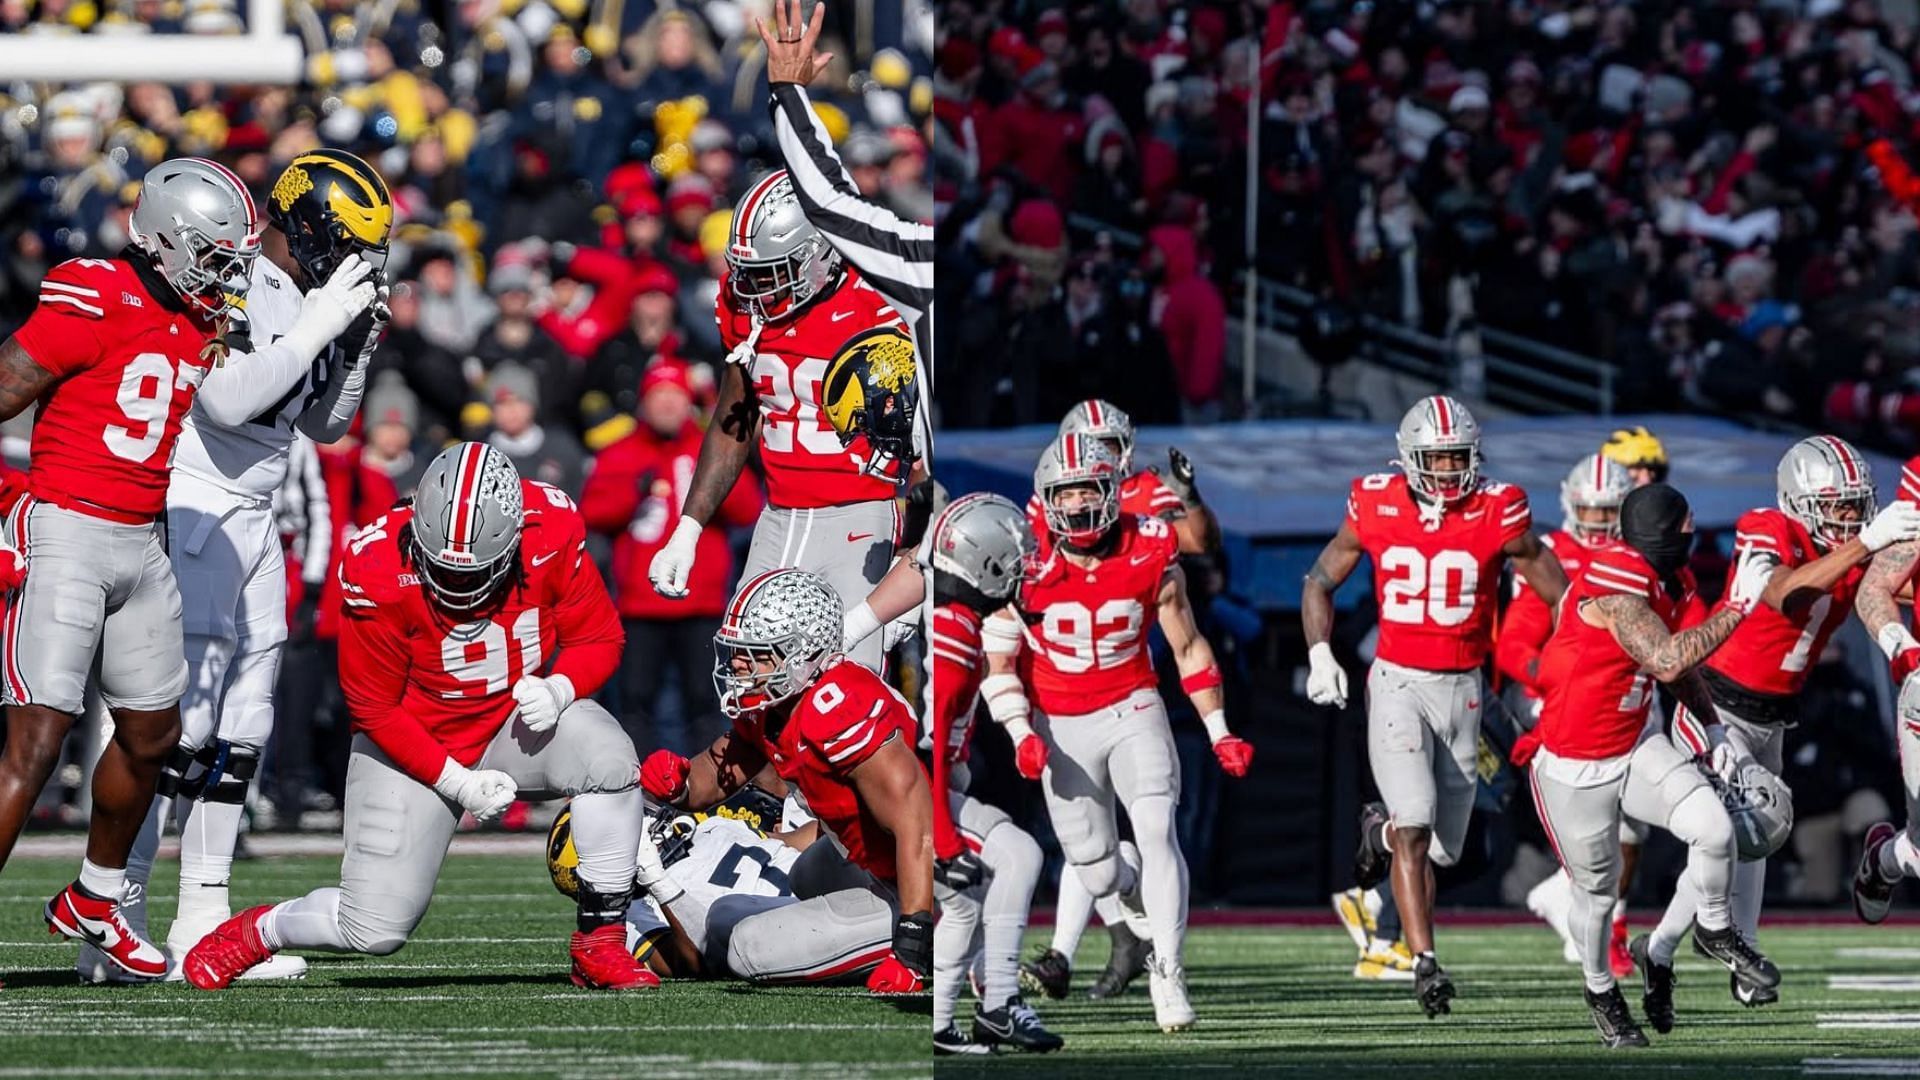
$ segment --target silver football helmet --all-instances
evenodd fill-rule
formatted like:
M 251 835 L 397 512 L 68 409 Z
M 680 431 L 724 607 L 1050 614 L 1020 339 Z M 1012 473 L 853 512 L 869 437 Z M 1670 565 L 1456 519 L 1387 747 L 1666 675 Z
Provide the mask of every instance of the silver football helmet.
M 1041 500 L 1045 519 L 1051 534 L 1067 543 L 1082 546 L 1093 543 L 1119 520 L 1119 462 L 1102 440 L 1084 432 L 1059 435 L 1043 453 L 1034 473 L 1034 487 Z M 1068 488 L 1091 486 L 1095 500 L 1070 507 L 1055 505 L 1059 495 Z
M 1108 442 L 1118 462 L 1119 471 L 1123 476 L 1130 473 L 1135 440 L 1135 429 L 1130 417 L 1126 412 L 1101 399 L 1090 399 L 1074 405 L 1062 420 L 1058 434 L 1085 433 Z
M 429 464 L 414 495 L 410 554 L 430 595 L 446 611 L 465 614 L 485 607 L 494 602 L 517 568 L 524 514 L 521 478 L 505 454 L 487 444 L 465 441 L 443 451 Z
M 1877 509 L 1875 486 L 1869 465 L 1862 455 L 1846 441 L 1830 435 L 1808 437 L 1795 444 L 1782 458 L 1777 470 L 1778 508 L 1805 526 L 1816 541 L 1828 548 L 1836 547 L 1857 535 Z M 1850 520 L 1840 515 L 1849 507 L 1854 512 Z
M 757 182 L 742 199 L 732 221 L 726 256 L 731 290 L 761 322 L 771 323 L 793 316 L 812 299 L 827 292 L 842 272 L 841 258 L 821 232 L 807 219 L 786 170 L 777 170 Z
M 1783 846 L 1791 833 L 1794 817 L 1791 790 L 1781 779 L 1755 761 L 1743 760 L 1729 777 L 1712 776 L 1715 788 L 1728 812 L 1734 828 L 1738 857 L 1743 862 L 1758 861 L 1769 857 Z
M 1035 551 L 1035 541 L 1027 518 L 1014 504 L 1001 496 L 974 492 L 950 503 L 933 525 L 931 563 L 936 573 L 954 576 L 989 599 L 999 601 L 1011 599 L 1022 578 L 1024 564 Z
M 1600 454 L 1593 454 L 1582 459 L 1569 473 L 1561 485 L 1560 498 L 1563 511 L 1563 529 L 1581 543 L 1592 546 L 1619 536 L 1619 511 L 1626 495 L 1632 488 L 1632 479 L 1624 467 Z M 1582 521 L 1582 511 L 1605 511 L 1605 516 L 1599 521 Z
M 796 569 L 777 569 L 760 574 L 743 584 L 730 602 L 715 638 L 716 662 L 714 678 L 722 712 L 731 719 L 777 704 L 805 690 L 830 658 L 839 651 L 843 638 L 843 611 L 840 599 L 823 577 Z
M 1437 395 L 1422 399 L 1405 414 L 1397 432 L 1398 462 L 1415 492 L 1443 503 L 1465 498 L 1474 491 L 1481 462 L 1479 425 L 1465 406 L 1449 396 Z M 1433 459 L 1441 453 L 1464 453 L 1466 460 L 1463 466 L 1441 469 Z
M 226 167 L 202 158 L 185 157 L 166 160 L 147 173 L 130 219 L 130 237 L 184 300 L 210 315 L 222 315 L 247 291 L 253 262 L 261 250 L 261 224 L 253 199 L 242 181 Z

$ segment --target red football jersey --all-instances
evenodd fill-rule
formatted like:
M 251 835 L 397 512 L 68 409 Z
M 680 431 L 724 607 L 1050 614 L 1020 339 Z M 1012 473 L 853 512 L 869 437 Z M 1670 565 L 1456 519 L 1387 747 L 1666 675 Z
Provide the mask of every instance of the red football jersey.
M 437 779 L 447 755 L 472 768 L 517 707 L 510 690 L 523 675 L 542 674 L 552 656 L 552 673 L 568 676 L 579 700 L 595 695 L 617 666 L 623 641 L 621 623 L 592 559 L 586 553 L 584 522 L 569 496 L 543 483 L 522 480 L 525 520 L 519 553 L 520 580 L 491 614 L 462 623 L 437 608 L 400 548 L 400 534 L 414 513 L 410 507 L 397 508 L 354 535 L 339 572 L 345 608 L 339 658 L 342 687 L 357 730 L 363 731 L 408 774 L 428 784 Z
M 798 788 L 808 808 L 850 861 L 889 883 L 897 878 L 894 838 L 861 802 L 849 775 L 896 736 L 911 746 L 916 725 L 910 708 L 895 690 L 870 670 L 843 657 L 834 657 L 804 692 L 775 738 L 770 740 L 764 730 L 765 710 L 747 714 L 734 721 L 733 733 L 759 747 L 788 783 Z
M 1187 516 L 1186 508 L 1177 495 L 1154 473 L 1148 469 L 1127 476 L 1122 482 L 1119 494 L 1119 509 L 1122 516 L 1154 517 L 1169 521 L 1182 519 Z M 1036 537 L 1047 535 L 1044 507 L 1039 494 L 1035 493 L 1029 499 L 1026 512 Z
M 830 362 L 850 337 L 878 326 L 903 325 L 900 316 L 850 267 L 843 283 L 831 293 L 813 301 L 796 318 L 765 326 L 757 342 L 757 353 L 747 374 L 750 391 L 758 396 L 762 421 L 759 438 L 760 454 L 767 481 L 769 503 L 780 508 L 819 508 L 894 498 L 897 492 L 895 483 L 862 474 L 861 465 L 871 453 L 863 437 L 843 447 L 821 407 L 822 384 Z M 715 304 L 723 344 L 731 351 L 748 337 L 753 323 L 744 309 L 736 307 L 724 279 Z
M 1798 694 L 1830 638 L 1848 617 L 1866 567 L 1854 566 L 1823 596 L 1794 618 L 1767 604 L 1759 603 L 1704 665 L 1742 688 L 1766 695 Z M 1772 556 L 1782 573 L 1816 560 L 1821 555 L 1804 525 L 1776 508 L 1760 508 L 1744 513 L 1736 524 L 1735 560 L 1749 552 Z M 1735 568 L 1729 571 L 1729 585 Z
M 1430 527 L 1403 474 L 1385 473 L 1363 476 L 1352 483 L 1346 521 L 1373 562 L 1375 595 L 1381 617 L 1377 657 L 1399 665 L 1424 671 L 1463 671 L 1479 666 L 1491 650 L 1504 546 L 1531 530 L 1531 515 L 1525 492 L 1516 486 L 1485 480 L 1473 494 L 1447 507 L 1436 527 Z
M 1513 578 L 1513 595 L 1500 621 L 1495 650 L 1495 666 L 1502 675 L 1518 684 L 1528 700 L 1539 700 L 1538 671 L 1529 671 L 1553 633 L 1553 612 L 1522 576 L 1515 574 Z M 1542 537 L 1542 543 L 1556 553 L 1569 582 L 1577 578 L 1584 568 L 1592 549 L 1565 530 L 1556 530 Z
M 59 379 L 43 394 L 34 426 L 29 488 L 37 498 L 76 510 L 100 509 L 119 520 L 145 521 L 164 511 L 172 455 L 184 416 L 212 363 L 213 324 L 189 312 L 165 283 L 124 260 L 76 259 L 55 266 L 41 283 L 38 307 L 13 337 L 34 361 Z
M 1920 454 L 1905 462 L 1901 471 L 1901 478 L 1896 498 L 1920 505 Z
M 1642 555 L 1625 545 L 1615 544 L 1594 552 L 1583 574 L 1571 583 L 1563 600 L 1562 619 L 1542 655 L 1541 672 L 1544 700 L 1538 728 L 1542 745 L 1560 757 L 1584 760 L 1612 758 L 1632 751 L 1641 733 L 1654 695 L 1654 679 L 1621 647 L 1609 629 L 1588 624 L 1580 614 L 1582 604 L 1602 596 L 1622 594 L 1645 597 L 1670 632 L 1683 628 L 1689 607 L 1697 602 L 1691 571 L 1681 570 L 1682 596 L 1670 596 Z
M 946 859 L 956 857 L 966 847 L 952 816 L 947 790 L 954 787 L 951 765 L 968 760 L 979 689 L 986 667 L 982 643 L 980 616 L 964 604 L 948 603 L 935 608 L 931 620 L 931 668 L 932 730 L 930 734 L 933 783 L 935 857 Z
M 1019 671 L 1036 707 L 1052 716 L 1082 715 L 1119 702 L 1138 690 L 1155 688 L 1157 681 L 1147 649 L 1147 629 L 1155 618 L 1163 579 L 1178 559 L 1178 540 L 1167 523 L 1157 518 L 1122 516 L 1113 549 L 1090 570 L 1073 564 L 1048 540 L 1042 540 L 1039 557 L 1022 584 L 1019 601 L 1025 647 L 1020 654 Z

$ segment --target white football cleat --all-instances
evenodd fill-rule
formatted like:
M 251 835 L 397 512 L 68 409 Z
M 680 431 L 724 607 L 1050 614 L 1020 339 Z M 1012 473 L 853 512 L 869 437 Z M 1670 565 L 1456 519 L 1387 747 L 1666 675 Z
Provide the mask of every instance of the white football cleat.
M 1527 893 L 1526 903 L 1530 911 L 1549 925 L 1563 941 L 1563 957 L 1567 963 L 1579 963 L 1578 947 L 1572 935 L 1570 924 L 1572 882 L 1564 870 L 1557 870 Z
M 205 937 L 227 920 L 223 917 L 208 921 L 208 913 L 198 913 L 190 918 L 177 918 L 169 929 L 166 948 L 172 959 L 165 981 L 174 982 L 184 981 L 185 976 L 180 961 Z M 276 952 L 264 961 L 251 967 L 236 977 L 234 981 L 260 981 L 301 979 L 308 973 L 308 962 L 302 957 Z
M 1183 1031 L 1192 1027 L 1196 1019 L 1188 997 L 1183 966 L 1176 960 L 1162 960 L 1156 955 L 1149 960 L 1150 994 L 1155 1012 L 1156 1022 L 1163 1032 L 1172 1033 Z

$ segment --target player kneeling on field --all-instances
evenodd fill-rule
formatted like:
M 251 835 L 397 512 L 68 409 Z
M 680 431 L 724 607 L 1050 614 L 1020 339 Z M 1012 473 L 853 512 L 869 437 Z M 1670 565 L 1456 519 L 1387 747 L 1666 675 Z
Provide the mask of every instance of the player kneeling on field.
M 660 981 L 626 949 L 624 919 L 635 876 L 643 810 L 635 750 L 615 719 L 590 699 L 617 666 L 623 641 L 618 617 L 585 547 L 584 523 L 568 496 L 544 484 L 522 480 L 504 454 L 484 444 L 463 443 L 444 451 L 427 469 L 411 507 L 397 508 L 357 534 L 339 571 L 345 607 L 340 646 L 341 678 L 356 730 L 347 778 L 341 883 L 277 905 L 253 907 L 222 924 L 188 953 L 183 965 L 189 983 L 218 990 L 283 948 L 386 955 L 400 949 L 424 914 L 462 811 L 485 821 L 519 797 L 571 796 L 582 882 L 571 949 L 574 984 L 595 989 L 633 989 Z M 555 657 L 546 675 L 538 674 L 546 656 Z
M 689 809 L 716 806 L 771 762 L 817 820 L 831 843 L 813 843 L 793 867 L 793 893 L 802 903 L 740 920 L 728 943 L 729 970 L 754 980 L 807 978 L 824 974 L 806 963 L 821 936 L 846 942 L 838 962 L 848 972 L 866 964 L 860 947 L 877 927 L 890 933 L 892 945 L 866 981 L 873 993 L 916 993 L 925 989 L 932 958 L 932 809 L 928 777 L 912 749 L 913 717 L 905 701 L 873 672 L 839 655 L 843 616 L 840 600 L 823 578 L 804 571 L 783 568 L 747 580 L 730 604 L 715 639 L 721 705 L 734 727 L 691 761 L 666 749 L 653 752 L 642 769 L 642 784 L 653 798 Z

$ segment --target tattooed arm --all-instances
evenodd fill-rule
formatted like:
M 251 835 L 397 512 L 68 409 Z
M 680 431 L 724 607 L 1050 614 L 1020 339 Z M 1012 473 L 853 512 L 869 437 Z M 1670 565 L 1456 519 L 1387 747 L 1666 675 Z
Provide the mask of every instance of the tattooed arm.
M 1878 640 L 1885 628 L 1902 626 L 1897 596 L 1914 574 L 1916 562 L 1920 557 L 1920 540 L 1893 544 L 1881 551 L 1870 561 L 1856 597 L 1856 611 L 1869 636 Z
M 1609 594 L 1595 598 L 1581 608 L 1580 616 L 1591 624 L 1605 626 L 1624 650 L 1650 674 L 1663 683 L 1675 684 L 1723 643 L 1744 617 L 1742 612 L 1730 607 L 1723 607 L 1698 625 L 1676 633 L 1670 632 L 1643 595 Z
M 1551 611 L 1555 611 L 1568 585 L 1567 576 L 1556 554 L 1533 533 L 1529 532 L 1516 537 L 1507 544 L 1503 550 L 1517 571 Z
M 55 379 L 54 375 L 35 361 L 15 338 L 9 337 L 0 347 L 0 421 L 11 419 L 36 402 Z
M 701 449 L 682 512 L 686 516 L 703 525 L 708 523 L 732 490 L 747 464 L 759 423 L 758 400 L 748 393 L 745 368 L 729 363 L 724 366 L 712 421 L 703 438 Z
M 1306 576 L 1302 592 L 1301 609 L 1304 632 L 1309 647 L 1329 641 L 1333 624 L 1333 593 L 1351 574 L 1365 552 L 1351 527 L 1344 525 L 1318 556 Z

